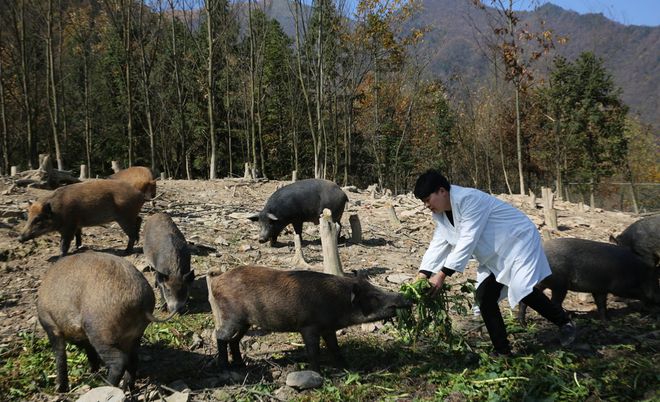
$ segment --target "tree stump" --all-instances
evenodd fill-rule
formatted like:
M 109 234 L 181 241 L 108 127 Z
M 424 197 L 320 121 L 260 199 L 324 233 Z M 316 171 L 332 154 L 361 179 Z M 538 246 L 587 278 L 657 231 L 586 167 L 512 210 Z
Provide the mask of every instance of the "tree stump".
M 385 207 L 388 211 L 388 213 L 389 219 L 391 224 L 396 227 L 401 225 L 401 222 L 397 216 L 394 206 L 391 202 L 390 203 L 389 201 L 385 203 Z
M 70 171 L 66 171 L 54 169 L 53 166 L 52 160 L 48 154 L 39 154 L 39 161 L 40 164 L 38 169 L 17 173 L 14 175 L 16 176 L 15 183 L 18 186 L 28 186 L 38 188 L 54 189 L 64 184 L 76 183 L 80 181 L 78 178 L 74 177 Z
M 254 177 L 252 173 L 252 169 L 250 167 L 250 163 L 247 163 L 247 161 L 244 165 L 244 174 L 243 178 L 247 180 L 248 179 L 253 179 Z
M 116 173 L 122 170 L 120 165 L 118 161 L 111 161 L 111 166 L 114 173 Z
M 558 230 L 557 217 L 557 212 L 554 208 L 554 194 L 550 188 L 542 187 L 542 196 L 544 212 L 544 217 L 545 223 L 548 228 L 552 230 Z
M 362 236 L 361 223 L 357 214 L 351 214 L 349 217 L 349 221 L 351 229 L 351 243 L 358 244 L 362 243 Z
M 337 228 L 332 219 L 332 214 L 330 210 L 326 208 L 320 216 L 319 225 L 322 247 L 324 272 L 330 274 L 341 276 L 344 275 L 339 257 L 337 243 Z
M 530 189 L 529 192 L 529 203 L 531 208 L 534 209 L 536 208 L 536 196 L 534 192 Z
M 294 170 L 292 172 L 292 182 L 296 182 L 297 180 L 297 172 L 298 171 Z
M 10 169 L 10 176 L 16 176 L 18 172 L 18 170 L 17 166 L 11 166 Z
M 87 165 L 83 164 L 81 164 L 80 167 L 80 172 L 79 179 L 82 180 L 87 179 L 88 177 Z
M 165 172 L 161 172 L 160 174 L 160 178 L 162 182 L 163 181 L 166 180 L 166 176 Z

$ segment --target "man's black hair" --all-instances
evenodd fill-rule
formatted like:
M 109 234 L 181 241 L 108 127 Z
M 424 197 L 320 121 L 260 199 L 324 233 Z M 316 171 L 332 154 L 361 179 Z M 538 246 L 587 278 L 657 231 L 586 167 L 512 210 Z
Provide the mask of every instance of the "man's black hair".
M 415 184 L 414 195 L 419 199 L 423 199 L 427 197 L 432 193 L 436 192 L 441 187 L 450 192 L 450 184 L 446 177 L 445 177 L 436 170 L 430 169 L 419 176 Z

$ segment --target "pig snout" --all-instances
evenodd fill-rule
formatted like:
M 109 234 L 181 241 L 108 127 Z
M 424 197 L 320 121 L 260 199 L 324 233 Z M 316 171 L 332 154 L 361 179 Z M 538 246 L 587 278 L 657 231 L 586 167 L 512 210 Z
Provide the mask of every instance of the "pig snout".
M 389 319 L 397 315 L 397 310 L 412 308 L 412 302 L 408 300 L 400 294 L 396 293 L 390 293 L 381 299 L 382 304 L 368 315 L 368 321 L 375 321 Z

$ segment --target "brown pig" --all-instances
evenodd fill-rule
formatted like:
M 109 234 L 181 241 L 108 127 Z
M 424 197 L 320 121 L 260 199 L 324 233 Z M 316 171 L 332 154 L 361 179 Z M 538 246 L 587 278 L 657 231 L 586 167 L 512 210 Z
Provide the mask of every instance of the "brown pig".
M 218 348 L 218 362 L 221 367 L 228 367 L 227 345 L 230 349 L 234 365 L 243 365 L 238 343 L 252 324 L 265 330 L 279 332 L 301 332 L 312 370 L 319 371 L 319 345 L 321 336 L 337 363 L 345 366 L 337 341 L 336 330 L 356 324 L 371 322 L 393 317 L 397 309 L 410 307 L 410 303 L 399 293 L 385 291 L 372 285 L 363 277 L 343 277 L 311 271 L 283 271 L 259 266 L 241 266 L 225 273 L 207 275 L 210 302 L 214 318 Z
M 156 270 L 156 285 L 160 289 L 161 295 L 166 302 L 168 310 L 172 312 L 182 312 L 188 297 L 188 286 L 194 279 L 194 272 L 190 268 L 191 257 L 186 240 L 171 218 L 166 213 L 157 213 L 145 219 L 143 238 L 143 246 L 144 254 L 148 264 Z
M 94 226 L 116 221 L 129 238 L 126 253 L 132 252 L 133 246 L 138 239 L 141 220 L 138 214 L 144 202 L 143 195 L 125 182 L 113 180 L 91 180 L 82 183 L 78 183 L 59 188 L 40 200 L 31 204 L 28 209 L 28 221 L 24 230 L 20 236 L 19 241 L 23 242 L 57 230 L 61 235 L 61 255 L 66 255 L 75 234 L 76 240 L 76 247 L 81 247 L 81 227 Z
M 38 294 L 37 305 L 38 319 L 46 332 L 56 358 L 58 392 L 67 392 L 68 386 L 67 363 L 65 345 L 67 341 L 77 345 L 85 351 L 92 371 L 98 370 L 103 361 L 108 367 L 108 382 L 117 387 L 123 375 L 125 387 L 132 388 L 138 362 L 137 351 L 142 334 L 151 321 L 157 321 L 152 315 L 155 303 L 154 293 L 143 275 L 131 264 L 123 258 L 108 254 L 87 251 L 60 259 L 50 267 L 44 276 Z
M 146 167 L 138 166 L 133 166 L 115 173 L 108 178 L 112 179 L 124 181 L 132 185 L 134 188 L 143 193 L 146 200 L 152 200 L 156 195 L 156 181 L 150 169 Z

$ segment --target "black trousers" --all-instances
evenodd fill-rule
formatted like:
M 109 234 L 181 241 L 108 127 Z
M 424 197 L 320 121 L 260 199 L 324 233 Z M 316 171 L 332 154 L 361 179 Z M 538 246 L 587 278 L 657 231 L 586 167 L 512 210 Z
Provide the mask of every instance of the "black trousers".
M 504 285 L 496 281 L 495 277 L 492 273 L 489 277 L 480 284 L 476 291 L 476 299 L 480 309 L 482 317 L 489 334 L 492 343 L 496 352 L 504 354 L 510 353 L 511 349 L 507 336 L 506 327 L 502 317 L 498 302 L 501 291 Z M 534 288 L 532 292 L 521 300 L 523 302 L 536 311 L 542 316 L 560 327 L 570 321 L 568 314 L 559 306 L 550 301 L 541 290 Z

